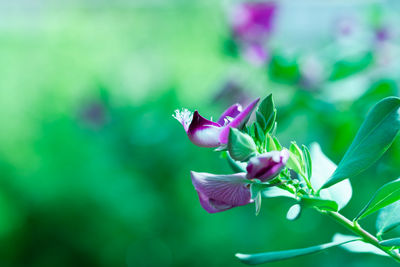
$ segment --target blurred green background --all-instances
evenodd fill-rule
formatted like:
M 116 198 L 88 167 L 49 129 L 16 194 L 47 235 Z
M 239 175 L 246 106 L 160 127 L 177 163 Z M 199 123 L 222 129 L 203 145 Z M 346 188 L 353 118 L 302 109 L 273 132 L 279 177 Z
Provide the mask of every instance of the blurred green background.
M 334 223 L 310 210 L 306 210 L 299 221 L 286 221 L 285 215 L 292 202 L 286 199 L 264 200 L 260 216 L 254 216 L 254 206 L 250 205 L 215 214 L 208 214 L 201 207 L 189 176 L 190 170 L 218 173 L 230 173 L 229 165 L 214 152 L 191 144 L 181 126 L 171 116 L 176 108 L 198 109 L 203 116 L 216 118 L 228 105 L 273 93 L 278 109 L 278 136 L 285 146 L 292 140 L 305 144 L 317 141 L 328 156 L 337 163 L 351 142 L 367 111 L 376 102 L 387 95 L 399 95 L 400 7 L 398 1 L 286 1 L 278 2 L 274 30 L 268 42 L 269 61 L 261 66 L 252 64 L 242 57 L 230 36 L 229 11 L 238 1 L 116 1 L 0 1 L 0 185 L 0 266 L 243 266 L 234 256 L 235 252 L 250 253 L 309 246 L 330 241 L 335 232 L 350 234 Z M 353 180 L 353 199 L 342 213 L 353 218 L 377 188 L 400 175 L 400 139 L 393 146 L 379 162 Z M 335 248 L 322 253 L 269 265 L 276 266 L 322 266 L 395 266 L 391 259 L 369 254 L 354 254 Z M 383 29 L 390 33 L 386 40 L 376 40 L 377 31 Z M 367 229 L 374 231 L 374 220 L 368 218 L 363 223 Z M 342 34 L 342 27 L 351 27 L 351 34 Z

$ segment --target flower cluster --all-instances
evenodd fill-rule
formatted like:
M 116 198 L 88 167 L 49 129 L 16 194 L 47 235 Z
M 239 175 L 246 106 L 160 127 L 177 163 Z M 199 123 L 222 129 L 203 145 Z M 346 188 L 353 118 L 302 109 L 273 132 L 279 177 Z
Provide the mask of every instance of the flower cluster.
M 183 126 L 190 140 L 196 145 L 203 147 L 218 147 L 227 144 L 228 140 L 229 130 L 231 128 L 242 128 L 249 119 L 252 112 L 260 99 L 256 99 L 251 103 L 242 111 L 242 106 L 238 104 L 234 104 L 223 112 L 217 122 L 215 122 L 206 119 L 199 114 L 197 110 L 192 113 L 186 109 L 176 110 L 174 116 Z
M 230 161 L 241 170 L 233 174 L 221 175 L 191 171 L 191 177 L 194 187 L 198 194 L 201 205 L 209 213 L 221 212 L 234 207 L 245 205 L 254 201 L 251 190 L 252 184 L 266 184 L 278 176 L 284 169 L 290 157 L 289 150 L 276 145 L 267 147 L 267 140 L 274 141 L 269 132 L 273 130 L 276 112 L 272 104 L 272 100 L 269 96 L 261 104 L 257 112 L 257 120 L 251 127 L 246 126 L 252 113 L 256 109 L 259 99 L 254 100 L 243 110 L 240 104 L 235 104 L 225 110 L 217 121 L 208 120 L 201 116 L 197 110 L 192 113 L 186 109 L 176 111 L 174 117 L 181 123 L 189 138 L 194 144 L 203 147 L 215 147 L 219 151 L 225 150 Z M 264 134 L 264 140 L 255 137 L 257 131 L 257 135 Z

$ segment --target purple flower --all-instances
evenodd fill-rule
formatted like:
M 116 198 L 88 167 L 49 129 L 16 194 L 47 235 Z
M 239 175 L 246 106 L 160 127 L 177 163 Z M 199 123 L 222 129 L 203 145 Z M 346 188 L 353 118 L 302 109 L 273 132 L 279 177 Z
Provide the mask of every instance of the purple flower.
M 268 152 L 252 158 L 249 161 L 246 169 L 247 171 L 247 179 L 258 179 L 262 181 L 266 181 L 276 177 L 285 166 L 287 161 L 289 158 L 289 152 L 286 148 L 281 151 L 274 151 Z
M 196 145 L 203 147 L 217 147 L 228 142 L 229 130 L 231 128 L 240 128 L 245 125 L 259 100 L 259 98 L 252 102 L 242 111 L 241 105 L 235 104 L 228 108 L 220 117 L 217 122 L 214 122 L 206 119 L 199 114 L 197 110 L 192 114 L 192 113 L 186 109 L 181 110 L 183 111 L 176 110 L 174 116 L 183 126 L 190 140 Z
M 264 46 L 273 29 L 273 22 L 277 8 L 276 2 L 247 2 L 239 5 L 234 9 L 231 16 L 232 32 L 233 37 L 238 43 L 241 48 L 242 52 L 247 60 L 255 65 L 261 65 L 268 60 L 268 54 Z
M 289 151 L 285 149 L 281 151 L 274 151 L 266 153 L 250 159 L 247 168 L 247 173 L 240 173 L 228 175 L 218 175 L 206 173 L 191 172 L 192 182 L 199 196 L 199 199 L 202 206 L 207 212 L 212 213 L 220 212 L 235 207 L 245 205 L 252 202 L 249 184 L 251 183 L 250 179 L 256 178 L 264 181 L 272 178 L 278 175 L 283 168 L 284 168 L 289 156 Z
M 108 115 L 106 104 L 101 101 L 97 100 L 94 100 L 84 106 L 79 115 L 80 115 L 80 119 L 84 122 L 85 125 L 96 130 L 97 130 L 104 126 L 107 122 L 109 118 L 108 117 L 109 113 Z
M 391 36 L 390 35 L 389 29 L 386 27 L 381 27 L 375 31 L 375 36 L 377 41 L 380 42 L 384 42 L 390 39 Z
M 235 37 L 243 41 L 252 42 L 256 42 L 258 43 L 264 39 L 269 35 L 272 30 L 273 26 L 273 21 L 276 11 L 277 7 L 275 3 L 271 2 L 247 2 L 240 5 L 235 9 L 232 15 L 232 21 L 233 33 Z
M 214 213 L 224 211 L 234 207 L 245 205 L 251 202 L 251 196 L 246 177 L 246 173 L 240 173 L 229 175 L 218 175 L 206 173 L 200 173 L 191 171 L 192 182 L 199 196 L 200 203 L 205 210 L 210 213 Z
M 260 66 L 266 62 L 269 56 L 267 52 L 261 44 L 253 43 L 254 44 L 249 44 L 244 46 L 243 50 L 243 55 L 246 60 L 256 66 Z

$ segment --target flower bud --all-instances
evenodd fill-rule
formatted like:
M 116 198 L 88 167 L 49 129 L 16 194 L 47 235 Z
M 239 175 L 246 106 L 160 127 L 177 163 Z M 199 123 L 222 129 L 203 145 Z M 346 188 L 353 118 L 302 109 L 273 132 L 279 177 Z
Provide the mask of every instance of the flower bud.
M 271 179 L 277 176 L 285 166 L 287 161 L 289 157 L 289 152 L 286 148 L 281 151 L 273 151 L 262 154 L 256 157 L 251 158 L 248 163 L 247 168 L 247 179 L 258 179 L 262 181 L 266 181 Z

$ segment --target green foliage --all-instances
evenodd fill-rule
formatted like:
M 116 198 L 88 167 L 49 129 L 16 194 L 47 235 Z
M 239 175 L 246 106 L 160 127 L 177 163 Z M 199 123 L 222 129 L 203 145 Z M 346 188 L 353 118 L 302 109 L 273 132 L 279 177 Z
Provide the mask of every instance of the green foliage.
M 340 245 L 340 247 L 352 253 L 369 253 L 381 256 L 387 256 L 387 254 L 371 244 L 363 241 L 361 240 L 356 240 L 357 239 L 361 239 L 356 236 L 349 235 L 345 235 L 338 233 L 336 233 L 333 238 L 332 242 L 342 242 L 350 240 L 355 240 L 354 242 L 346 243 Z
M 400 98 L 394 97 L 388 97 L 376 104 L 368 114 L 364 122 L 361 126 L 354 140 L 339 164 L 338 167 L 330 179 L 324 184 L 323 188 L 326 188 L 347 178 L 351 178 L 366 169 L 379 159 L 382 155 L 390 146 L 397 134 L 400 128 L 400 117 L 399 113 L 400 105 Z
M 305 175 L 304 172 L 305 167 L 304 166 L 304 158 L 302 152 L 295 142 L 292 142 L 289 148 L 289 152 L 290 156 L 287 163 L 287 167 L 291 169 L 300 174 Z
M 225 151 L 224 150 L 221 154 L 222 158 L 226 158 L 228 162 L 228 163 L 231 168 L 235 173 L 244 172 L 246 171 L 246 164 L 241 162 L 236 161 Z
M 380 245 L 388 247 L 400 247 L 400 238 L 395 238 L 391 239 L 385 240 L 379 242 L 380 244 Z
M 300 202 L 302 206 L 307 207 L 316 207 L 320 209 L 321 210 L 334 211 L 338 211 L 339 208 L 337 203 L 335 201 L 331 200 L 314 197 L 308 196 L 302 196 Z
M 369 52 L 362 55 L 345 59 L 337 61 L 333 66 L 333 69 L 331 74 L 329 78 L 329 80 L 334 81 L 341 79 L 343 79 L 351 75 L 353 75 L 365 69 L 369 66 L 370 66 L 373 61 L 373 53 Z
M 274 125 L 276 118 L 276 114 L 277 112 L 273 101 L 272 94 L 270 94 L 265 98 L 263 99 L 258 108 L 256 114 L 256 120 L 260 127 L 264 132 L 265 133 L 267 133 L 271 131 Z
M 254 181 L 250 186 L 251 197 L 254 201 L 255 203 L 255 207 L 256 211 L 255 214 L 258 215 L 260 211 L 261 207 L 262 199 L 262 194 L 265 189 L 271 186 L 265 183 L 261 183 L 258 179 L 254 179 Z
M 295 220 L 299 218 L 301 214 L 302 208 L 300 204 L 294 204 L 294 205 L 290 207 L 287 213 L 286 218 L 291 221 Z
M 290 169 L 298 173 L 301 173 L 301 170 L 302 168 L 299 161 L 298 160 L 295 154 L 292 153 L 294 152 L 289 151 L 290 156 L 287 162 L 286 166 Z
M 400 225 L 400 201 L 396 201 L 396 202 L 381 209 L 378 215 L 376 222 L 376 228 L 378 232 L 377 236 L 379 236 L 392 230 L 398 226 Z
M 278 148 L 273 137 L 269 134 L 267 134 L 266 137 L 266 150 L 267 152 L 271 151 L 275 151 L 279 149 Z
M 232 158 L 233 159 L 237 161 L 246 161 L 251 157 L 255 155 L 257 151 L 257 149 L 256 145 L 253 140 L 248 134 L 241 132 L 235 128 L 231 128 L 230 130 L 228 144 L 228 149 L 229 153 Z
M 349 240 L 337 242 L 333 242 L 319 245 L 306 248 L 287 250 L 282 251 L 270 252 L 255 254 L 243 254 L 239 253 L 235 255 L 237 257 L 244 263 L 253 265 L 271 262 L 284 260 L 292 258 L 311 254 L 315 253 L 334 247 L 357 240 L 357 239 L 353 240 Z
M 302 151 L 304 156 L 305 165 L 304 163 L 305 168 L 305 172 L 307 176 L 307 179 L 310 179 L 312 176 L 312 162 L 310 152 L 306 146 L 304 144 L 302 147 Z
M 396 180 L 388 183 L 383 186 L 376 192 L 372 198 L 368 203 L 357 216 L 354 220 L 356 221 L 362 219 L 375 212 L 395 202 L 400 200 L 400 179 Z
M 319 191 L 321 197 L 325 199 L 329 199 L 337 202 L 340 210 L 346 206 L 349 202 L 352 196 L 352 188 L 349 179 L 346 179 L 328 188 L 320 190 L 322 186 L 329 178 L 335 170 L 337 166 L 323 153 L 318 143 L 314 143 L 310 145 L 311 153 L 311 157 L 313 164 L 313 172 L 310 181 L 312 185 L 315 190 Z
M 274 54 L 269 64 L 269 75 L 274 81 L 286 84 L 295 84 L 299 81 L 301 76 L 300 72 L 300 68 L 296 58 L 292 58 L 288 56 Z
M 262 128 L 258 122 L 256 122 L 253 124 L 255 136 L 257 140 L 258 140 L 260 144 L 263 144 L 265 140 L 265 134 Z
M 276 137 L 274 135 L 273 140 L 275 144 L 276 149 L 279 151 L 283 150 L 282 149 L 282 146 Z

